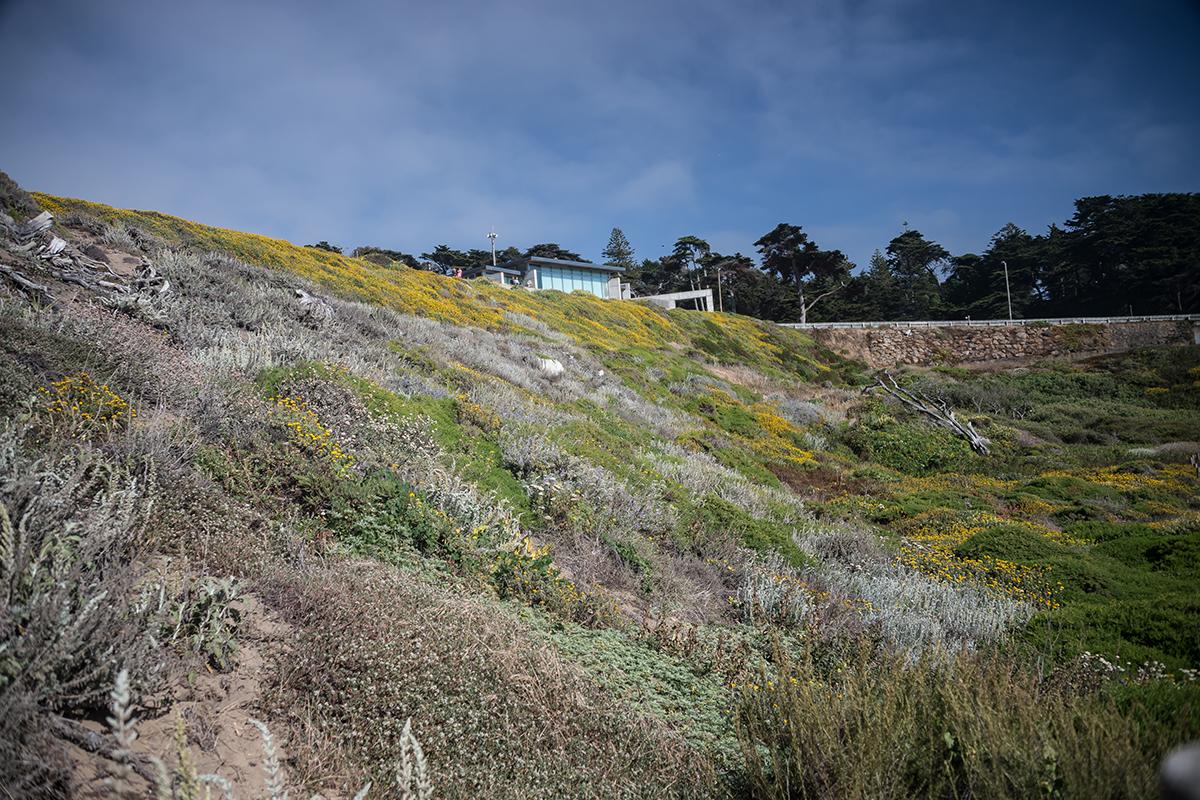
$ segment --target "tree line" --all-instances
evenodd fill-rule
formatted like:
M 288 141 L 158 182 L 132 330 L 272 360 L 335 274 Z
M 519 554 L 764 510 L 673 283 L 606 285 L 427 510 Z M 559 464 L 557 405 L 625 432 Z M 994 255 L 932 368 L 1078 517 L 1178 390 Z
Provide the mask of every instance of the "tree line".
M 755 242 L 759 262 L 741 253 L 721 254 L 697 236 L 680 236 L 669 255 L 639 261 L 621 229 L 614 229 L 603 255 L 606 263 L 623 266 L 636 296 L 711 287 L 724 310 L 782 322 L 942 319 L 998 319 L 1013 318 L 1188 313 L 1200 312 L 1200 193 L 1166 193 L 1131 196 L 1096 196 L 1076 200 L 1074 216 L 1036 236 L 1009 222 L 995 233 L 982 253 L 953 254 L 915 229 L 905 227 L 860 270 L 841 251 L 824 249 L 799 226 L 782 222 Z M 375 247 L 358 247 L 352 253 L 384 265 L 399 264 L 446 273 L 492 263 L 490 250 L 457 250 L 441 244 L 419 257 Z M 534 255 L 581 261 L 583 256 L 553 243 L 542 243 L 523 251 L 510 247 L 496 253 L 498 262 Z

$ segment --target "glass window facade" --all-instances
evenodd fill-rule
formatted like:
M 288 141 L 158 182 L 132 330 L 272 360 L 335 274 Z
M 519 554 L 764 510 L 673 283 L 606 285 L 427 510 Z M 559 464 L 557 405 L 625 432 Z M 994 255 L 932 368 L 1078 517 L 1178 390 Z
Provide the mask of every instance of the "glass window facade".
M 554 289 L 566 292 L 581 290 L 589 292 L 601 298 L 608 298 L 608 274 L 598 271 L 545 266 L 538 266 L 538 288 L 545 289 Z

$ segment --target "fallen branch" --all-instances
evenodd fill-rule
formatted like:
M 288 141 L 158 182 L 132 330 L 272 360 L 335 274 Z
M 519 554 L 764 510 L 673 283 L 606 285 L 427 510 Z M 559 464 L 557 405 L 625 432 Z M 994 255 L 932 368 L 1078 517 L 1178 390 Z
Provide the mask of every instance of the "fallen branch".
M 27 293 L 36 297 L 48 303 L 54 302 L 54 298 L 47 286 L 34 282 L 21 273 L 9 267 L 0 265 L 0 274 L 4 275 L 13 283 Z
M 960 421 L 945 401 L 932 399 L 922 392 L 914 393 L 900 386 L 896 380 L 890 373 L 876 374 L 876 385 L 867 389 L 881 388 L 908 408 L 919 413 L 966 439 L 974 451 L 986 456 L 989 452 L 990 441 L 976 431 L 970 421 Z

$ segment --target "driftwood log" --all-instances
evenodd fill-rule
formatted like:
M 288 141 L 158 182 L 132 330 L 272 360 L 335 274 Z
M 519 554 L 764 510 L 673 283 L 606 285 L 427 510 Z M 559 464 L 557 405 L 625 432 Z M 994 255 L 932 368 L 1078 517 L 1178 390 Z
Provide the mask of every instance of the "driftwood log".
M 990 441 L 976 431 L 970 421 L 959 420 L 954 412 L 944 400 L 931 398 L 923 392 L 914 392 L 902 387 L 890 373 L 885 372 L 876 375 L 876 383 L 867 390 L 880 388 L 907 407 L 931 420 L 936 424 L 949 430 L 966 439 L 974 451 L 982 455 L 989 454 Z

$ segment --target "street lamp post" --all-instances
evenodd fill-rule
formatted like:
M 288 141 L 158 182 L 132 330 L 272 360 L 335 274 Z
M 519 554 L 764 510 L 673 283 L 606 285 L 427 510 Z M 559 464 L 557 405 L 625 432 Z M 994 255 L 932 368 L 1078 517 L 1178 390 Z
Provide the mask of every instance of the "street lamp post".
M 1002 263 L 1004 269 L 1005 279 L 1008 314 L 1009 321 L 1013 321 L 1013 317 L 1011 301 L 1011 296 L 1007 263 L 1004 259 Z

